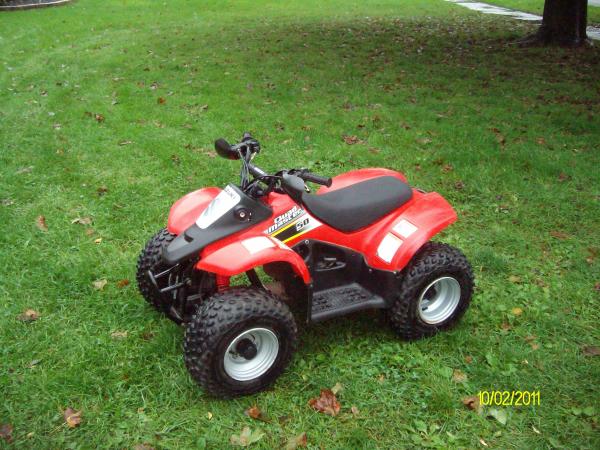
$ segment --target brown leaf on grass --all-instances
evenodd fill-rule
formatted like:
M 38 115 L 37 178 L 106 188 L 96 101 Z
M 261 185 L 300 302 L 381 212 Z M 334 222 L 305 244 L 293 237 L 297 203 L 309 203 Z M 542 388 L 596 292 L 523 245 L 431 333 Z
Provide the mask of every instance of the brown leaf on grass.
M 244 427 L 239 435 L 232 435 L 230 438 L 230 444 L 243 447 L 247 447 L 254 443 L 258 441 L 264 436 L 264 432 L 257 430 L 253 431 L 248 427 Z
M 511 275 L 508 277 L 508 281 L 512 283 L 520 283 L 521 281 L 521 276 Z
M 102 242 L 102 238 L 98 238 L 94 240 L 94 243 L 97 244 L 101 244 Z
M 291 438 L 288 441 L 286 445 L 285 450 L 294 450 L 300 447 L 306 447 L 307 445 L 307 436 L 305 432 L 304 432 L 299 435 Z
M 523 312 L 522 308 L 519 307 L 515 307 L 511 309 L 511 313 L 516 316 L 520 316 Z
M 600 291 L 600 282 L 596 282 L 598 283 L 595 283 L 594 288 L 595 291 Z
M 103 278 L 104 279 L 99 279 L 93 282 L 92 284 L 95 290 L 103 290 L 107 283 L 107 279 Z
M 380 153 L 380 149 L 375 147 L 369 147 L 368 151 L 373 154 L 378 154 Z
M 160 104 L 164 104 L 166 103 L 166 99 L 164 97 L 160 97 L 157 99 L 157 103 Z
M 44 232 L 46 232 L 48 231 L 48 227 L 46 221 L 45 216 L 41 215 L 37 217 L 36 221 L 36 225 L 38 229 Z
M 72 224 L 89 225 L 92 224 L 92 218 L 90 217 L 77 217 L 71 221 L 71 225 Z
M 317 411 L 321 412 L 328 415 L 335 416 L 340 413 L 341 406 L 332 390 L 328 389 L 322 389 L 319 397 L 310 399 L 308 403 L 311 407 Z
M 454 369 L 453 371 L 452 380 L 457 383 L 462 383 L 466 382 L 468 378 L 466 374 L 460 370 L 458 369 Z
M 17 320 L 25 322 L 31 322 L 36 320 L 40 318 L 40 313 L 32 309 L 26 309 L 23 313 L 18 316 L 17 315 Z
M 501 325 L 502 330 L 507 331 L 508 331 L 512 328 L 510 324 L 507 322 L 503 322 Z
M 428 137 L 423 137 L 425 138 L 421 138 L 417 139 L 417 143 L 424 145 L 430 144 L 432 141 L 432 139 Z
M 470 364 L 473 362 L 473 357 L 469 355 L 466 355 L 464 358 L 465 363 Z
M 539 145 L 543 145 L 546 144 L 545 138 L 541 137 L 538 137 L 536 140 L 536 141 Z
M 151 444 L 145 443 L 141 443 L 143 444 L 138 444 L 133 447 L 133 450 L 155 450 L 155 449 Z
M 69 407 L 64 411 L 64 419 L 67 424 L 70 428 L 74 428 L 80 425 L 81 421 L 81 411 L 76 411 Z
M 569 181 L 571 178 L 571 177 L 563 172 L 561 172 L 558 177 L 558 181 L 561 182 Z
M 462 403 L 469 409 L 475 411 L 479 413 L 481 411 L 481 407 L 478 396 L 471 396 L 463 398 Z
M 13 426 L 10 424 L 3 424 L 1 425 L 0 426 L 0 438 L 3 439 L 9 443 L 13 442 L 12 441 Z
M 447 164 L 443 166 L 442 171 L 442 172 L 447 173 L 453 171 L 453 166 L 451 164 Z
M 355 135 L 345 135 L 344 137 L 343 135 L 343 140 L 346 144 L 351 145 L 364 143 L 364 141 L 363 141 Z
M 119 280 L 116 285 L 117 285 L 118 288 L 123 288 L 129 285 L 130 283 L 131 282 L 127 279 L 121 279 L 123 280 Z
M 102 185 L 97 188 L 97 193 L 100 197 L 108 192 L 108 187 L 104 185 Z
M 465 183 L 461 180 L 457 181 L 454 184 L 455 189 L 460 190 L 464 189 L 465 185 Z
M 95 120 L 100 123 L 103 122 L 104 122 L 105 118 L 102 114 L 96 113 L 94 116 Z
M 550 232 L 550 234 L 551 236 L 557 239 L 563 240 L 568 238 L 569 236 L 569 235 L 563 232 L 554 230 Z
M 600 348 L 596 346 L 585 346 L 583 347 L 582 348 L 582 352 L 584 356 L 600 356 Z
M 269 421 L 268 420 L 260 408 L 256 405 L 255 405 L 245 410 L 244 414 L 249 417 L 256 420 L 267 421 Z

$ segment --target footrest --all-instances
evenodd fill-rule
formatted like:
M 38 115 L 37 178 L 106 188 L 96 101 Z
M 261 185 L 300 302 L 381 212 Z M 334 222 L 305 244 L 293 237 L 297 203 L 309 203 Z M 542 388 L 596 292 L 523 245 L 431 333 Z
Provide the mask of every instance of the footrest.
M 382 308 L 386 307 L 386 303 L 384 299 L 372 293 L 356 283 L 350 284 L 321 291 L 314 294 L 312 299 L 311 320 L 314 322 L 322 321 L 330 318 L 344 315 L 361 310 L 375 308 Z

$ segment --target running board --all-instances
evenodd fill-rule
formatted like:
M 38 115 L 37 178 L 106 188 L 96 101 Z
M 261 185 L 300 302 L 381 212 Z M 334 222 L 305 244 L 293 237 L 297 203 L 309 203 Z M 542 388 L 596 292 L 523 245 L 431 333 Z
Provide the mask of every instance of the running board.
M 357 283 L 352 283 L 342 286 L 328 289 L 314 293 L 312 300 L 311 317 L 311 322 L 320 322 L 335 317 L 366 309 L 379 308 L 384 308 L 388 306 L 382 297 L 373 294 Z

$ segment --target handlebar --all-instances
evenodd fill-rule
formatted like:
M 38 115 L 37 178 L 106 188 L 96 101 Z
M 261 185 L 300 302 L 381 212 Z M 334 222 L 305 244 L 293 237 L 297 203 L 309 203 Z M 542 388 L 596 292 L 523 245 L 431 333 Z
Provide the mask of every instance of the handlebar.
M 325 177 L 305 171 L 302 171 L 297 175 L 301 178 L 306 181 L 312 182 L 328 187 L 332 186 L 332 177 Z

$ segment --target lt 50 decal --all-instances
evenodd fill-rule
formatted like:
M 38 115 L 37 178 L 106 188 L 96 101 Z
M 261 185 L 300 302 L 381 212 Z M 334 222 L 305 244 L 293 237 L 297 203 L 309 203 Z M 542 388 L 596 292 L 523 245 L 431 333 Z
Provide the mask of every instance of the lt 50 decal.
M 273 224 L 264 232 L 285 243 L 307 232 L 316 228 L 322 224 L 312 217 L 304 210 L 297 206 L 295 206 L 285 213 L 275 218 Z

